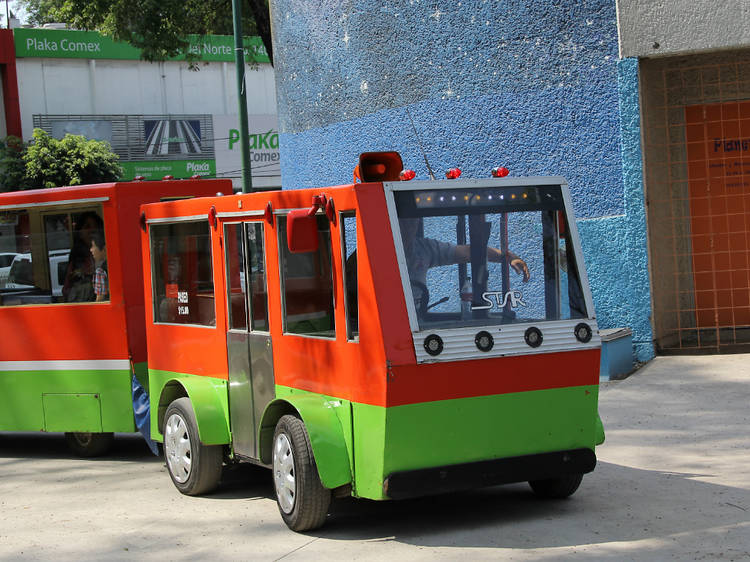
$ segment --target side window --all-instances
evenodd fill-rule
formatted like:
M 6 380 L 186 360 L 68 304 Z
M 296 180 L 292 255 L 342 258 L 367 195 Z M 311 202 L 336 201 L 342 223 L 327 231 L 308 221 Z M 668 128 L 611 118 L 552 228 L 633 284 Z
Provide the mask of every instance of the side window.
M 110 297 L 105 231 L 101 206 L 83 208 L 43 207 L 26 210 L 0 212 L 0 254 L 7 265 L 0 266 L 0 303 L 5 306 L 18 305 L 102 301 L 108 301 Z M 92 250 L 92 242 L 96 242 L 96 248 Z
M 209 226 L 207 221 L 150 225 L 151 243 L 152 290 L 154 305 L 154 318 L 156 323 L 170 323 L 215 326 L 216 320 L 213 276 L 211 258 L 211 239 Z
M 344 286 L 346 298 L 345 302 L 347 323 L 347 340 L 355 340 L 359 337 L 358 322 L 358 284 L 357 253 L 357 239 L 356 216 L 354 212 L 343 212 L 340 216 L 344 274 Z
M 286 232 L 287 228 L 287 217 L 279 217 L 278 225 L 279 237 L 279 252 L 281 259 L 281 270 L 284 322 L 284 331 L 288 333 L 330 338 L 335 338 L 335 331 L 331 252 L 330 224 L 323 215 L 317 215 L 319 247 L 315 252 L 291 253 L 288 248 Z
M 251 307 L 252 316 L 251 321 L 251 330 L 269 332 L 268 313 L 267 282 L 265 268 L 264 241 L 264 227 L 262 223 L 249 223 L 246 225 L 247 231 L 247 243 L 249 258 L 248 274 L 249 278 L 248 284 L 252 300 Z
M 251 296 L 251 330 L 269 332 L 268 321 L 267 290 L 265 267 L 263 223 L 246 223 L 247 245 L 243 245 L 243 224 L 229 224 L 225 226 L 225 246 L 229 310 L 229 329 L 247 330 L 247 292 Z M 249 262 L 246 270 L 246 252 L 249 257 Z
M 242 224 L 227 224 L 225 228 L 224 236 L 228 298 L 229 329 L 240 330 L 244 331 L 247 327 L 246 297 L 245 262 L 245 252 L 242 240 Z

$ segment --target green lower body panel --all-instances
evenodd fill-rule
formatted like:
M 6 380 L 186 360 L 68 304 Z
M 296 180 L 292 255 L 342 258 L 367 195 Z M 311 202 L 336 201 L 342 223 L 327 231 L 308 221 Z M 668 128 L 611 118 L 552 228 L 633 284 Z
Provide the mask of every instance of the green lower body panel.
M 163 442 L 162 427 L 166 410 L 171 402 L 177 398 L 187 396 L 191 401 L 196 418 L 201 443 L 208 445 L 229 444 L 231 439 L 229 424 L 229 413 L 227 381 L 219 378 L 152 369 L 148 369 L 148 383 L 150 406 L 150 419 L 151 439 L 157 442 Z
M 109 432 L 135 432 L 131 393 L 131 371 L 119 370 L 81 370 L 7 371 L 0 372 L 0 395 L 2 402 L 0 409 L 0 431 Z
M 597 417 L 598 387 L 594 385 L 438 401 L 386 408 L 360 404 L 353 404 L 355 495 L 373 499 L 386 499 L 382 483 L 392 473 L 559 451 L 583 449 L 594 449 L 597 439 L 596 427 Z

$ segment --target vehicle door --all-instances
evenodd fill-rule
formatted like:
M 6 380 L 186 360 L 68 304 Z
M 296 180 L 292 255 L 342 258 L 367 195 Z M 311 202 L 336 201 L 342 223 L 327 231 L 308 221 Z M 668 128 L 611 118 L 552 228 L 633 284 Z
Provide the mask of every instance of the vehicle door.
M 257 431 L 265 406 L 275 397 L 275 390 L 271 338 L 269 330 L 268 300 L 264 235 L 264 224 L 261 220 L 224 224 L 226 283 L 228 310 L 227 344 L 229 376 L 229 403 L 234 452 L 238 455 L 255 459 L 259 457 Z

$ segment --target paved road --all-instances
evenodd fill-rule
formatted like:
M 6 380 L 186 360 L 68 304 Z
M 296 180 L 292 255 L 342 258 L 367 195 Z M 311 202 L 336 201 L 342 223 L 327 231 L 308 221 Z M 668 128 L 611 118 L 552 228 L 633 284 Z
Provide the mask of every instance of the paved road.
M 181 496 L 173 487 L 161 461 L 151 456 L 144 444 L 132 435 L 119 438 L 114 455 L 106 459 L 86 460 L 71 458 L 60 435 L 0 434 L 0 559 L 231 560 L 399 559 L 403 560 L 468 559 L 556 560 L 569 558 L 605 560 L 750 560 L 750 354 L 719 357 L 658 358 L 626 380 L 603 384 L 599 408 L 607 430 L 607 443 L 597 450 L 600 462 L 571 499 L 552 503 L 536 499 L 525 485 L 520 484 L 455 495 L 389 503 L 343 500 L 336 503 L 324 529 L 302 535 L 288 531 L 277 513 L 269 472 L 249 466 L 229 473 L 220 492 L 204 499 Z

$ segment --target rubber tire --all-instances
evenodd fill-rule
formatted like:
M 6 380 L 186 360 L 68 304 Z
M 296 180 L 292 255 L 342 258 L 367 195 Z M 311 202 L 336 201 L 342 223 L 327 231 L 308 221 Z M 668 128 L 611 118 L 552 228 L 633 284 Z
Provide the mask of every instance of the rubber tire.
M 543 498 L 556 499 L 562 499 L 570 496 L 579 488 L 584 474 L 574 474 L 554 479 L 530 481 L 529 484 L 536 495 Z
M 223 460 L 223 445 L 205 445 L 200 442 L 196 418 L 189 398 L 183 397 L 172 402 L 165 411 L 163 433 L 165 441 L 164 450 L 164 456 L 168 471 L 175 486 L 182 494 L 193 496 L 209 493 L 217 488 L 221 479 Z M 186 480 L 182 483 L 177 480 L 167 459 L 166 428 L 168 422 L 173 415 L 179 415 L 184 422 L 186 435 L 189 440 L 191 465 L 189 474 Z
M 325 523 L 332 496 L 331 490 L 324 487 L 320 480 L 308 433 L 302 421 L 297 417 L 290 415 L 283 415 L 277 423 L 273 440 L 273 455 L 277 455 L 275 445 L 279 434 L 284 433 L 289 441 L 292 449 L 294 464 L 295 494 L 294 505 L 291 512 L 287 513 L 283 510 L 275 487 L 279 511 L 285 523 L 291 530 L 299 532 L 319 528 Z
M 96 457 L 104 455 L 110 451 L 114 442 L 114 433 L 97 433 L 75 432 L 69 432 L 64 435 L 70 449 L 77 455 L 81 457 Z

